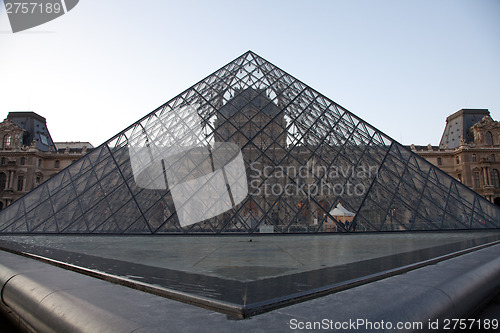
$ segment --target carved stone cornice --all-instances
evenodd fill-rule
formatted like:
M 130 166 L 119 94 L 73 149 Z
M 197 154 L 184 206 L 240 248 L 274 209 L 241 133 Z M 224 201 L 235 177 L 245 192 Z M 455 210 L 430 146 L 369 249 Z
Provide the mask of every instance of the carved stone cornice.
M 25 130 L 20 127 L 20 126 L 13 122 L 9 119 L 5 119 L 4 121 L 0 123 L 0 131 L 7 131 L 18 132 L 22 132 Z
M 496 129 L 500 129 L 500 122 L 492 119 L 490 115 L 483 117 L 482 120 L 473 125 L 472 128 L 482 129 L 487 130 Z

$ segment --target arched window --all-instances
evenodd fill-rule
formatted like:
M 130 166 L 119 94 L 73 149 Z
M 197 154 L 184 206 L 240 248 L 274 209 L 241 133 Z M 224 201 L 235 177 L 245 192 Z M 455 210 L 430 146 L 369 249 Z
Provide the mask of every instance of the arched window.
M 6 185 L 6 174 L 2 172 L 0 174 L 0 190 L 4 190 Z
M 25 157 L 21 157 L 20 161 L 20 165 L 25 165 L 26 162 Z
M 61 161 L 57 160 L 55 162 L 55 168 L 60 168 L 60 162 Z
M 495 154 L 491 154 L 490 158 L 492 162 L 495 162 L 496 161 Z
M 492 169 L 491 172 L 491 177 L 492 185 L 496 188 L 500 188 L 500 182 L 499 171 L 496 169 Z
M 11 144 L 11 135 L 7 134 L 3 137 L 3 148 L 10 148 Z
M 485 144 L 488 145 L 493 145 L 493 137 L 491 132 L 489 130 L 487 133 L 486 131 L 485 138 Z

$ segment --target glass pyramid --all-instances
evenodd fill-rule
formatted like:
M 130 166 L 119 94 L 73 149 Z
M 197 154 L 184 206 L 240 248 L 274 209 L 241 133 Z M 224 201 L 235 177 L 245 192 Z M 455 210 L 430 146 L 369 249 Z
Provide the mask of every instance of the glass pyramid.
M 103 233 L 124 234 L 267 233 L 295 233 L 480 229 L 500 227 L 500 209 L 485 199 L 334 102 L 249 50 L 138 121 L 1 211 L 0 216 L 0 233 Z

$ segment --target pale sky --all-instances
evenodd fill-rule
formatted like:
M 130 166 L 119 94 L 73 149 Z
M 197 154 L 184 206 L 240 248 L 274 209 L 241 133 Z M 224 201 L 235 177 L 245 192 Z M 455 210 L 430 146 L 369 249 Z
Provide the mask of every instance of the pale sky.
M 54 141 L 89 141 L 96 146 L 248 50 L 253 51 L 344 107 L 396 140 L 406 144 L 438 144 L 444 128 L 446 117 L 462 108 L 488 108 L 494 119 L 500 120 L 500 0 L 453 0 L 383 1 L 369 0 L 279 1 L 275 0 L 229 1 L 116 1 L 81 0 L 75 8 L 60 18 L 26 31 L 12 34 L 3 3 L 0 10 L 0 120 L 5 118 L 9 111 L 33 111 L 45 117 Z

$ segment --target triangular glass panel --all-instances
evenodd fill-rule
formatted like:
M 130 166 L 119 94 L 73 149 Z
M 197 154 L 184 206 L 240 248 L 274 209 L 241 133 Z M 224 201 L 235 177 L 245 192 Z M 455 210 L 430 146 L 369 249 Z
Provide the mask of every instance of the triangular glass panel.
M 50 200 L 46 200 L 40 205 L 31 211 L 27 213 L 26 218 L 30 226 L 30 232 L 43 232 L 44 225 L 53 215 L 52 206 L 51 208 Z M 53 223 L 56 221 L 52 221 Z
M 56 219 L 58 222 L 59 231 L 63 232 L 75 221 L 80 217 L 81 217 L 82 213 L 78 200 L 75 200 L 69 204 L 55 214 Z
M 68 185 L 56 193 L 52 196 L 51 197 L 51 201 L 53 205 L 54 212 L 56 213 L 63 208 L 73 201 L 75 201 L 77 196 L 71 185 Z
M 24 233 L 28 232 L 25 216 L 22 216 L 22 217 L 15 221 L 10 225 L 9 225 L 3 230 L 1 230 L 1 232 L 18 233 Z
M 135 222 L 124 230 L 124 233 L 131 234 L 150 234 L 151 230 L 147 223 L 141 215 Z
M 34 230 L 35 232 L 50 233 L 59 233 L 59 229 L 54 216 L 53 216 L 47 220 L 40 226 L 38 230 Z
M 9 210 L 4 210 L 10 212 L 10 215 L 17 215 L 17 213 L 24 214 L 24 206 L 28 212 L 29 211 L 41 203 L 45 199 L 42 197 L 42 193 L 44 190 L 44 186 L 42 185 L 37 187 L 31 191 L 29 196 L 27 195 L 23 197 L 23 200 L 18 200 L 9 206 Z M 16 208 L 13 207 L 17 207 L 22 203 L 23 205 L 23 212 L 15 212 Z M 8 219 L 13 217 L 7 215 L 9 214 L 0 214 L 0 217 Z
M 88 233 L 90 232 L 84 218 L 80 217 L 75 219 L 68 228 L 64 229 L 62 229 L 62 232 L 67 233 Z

